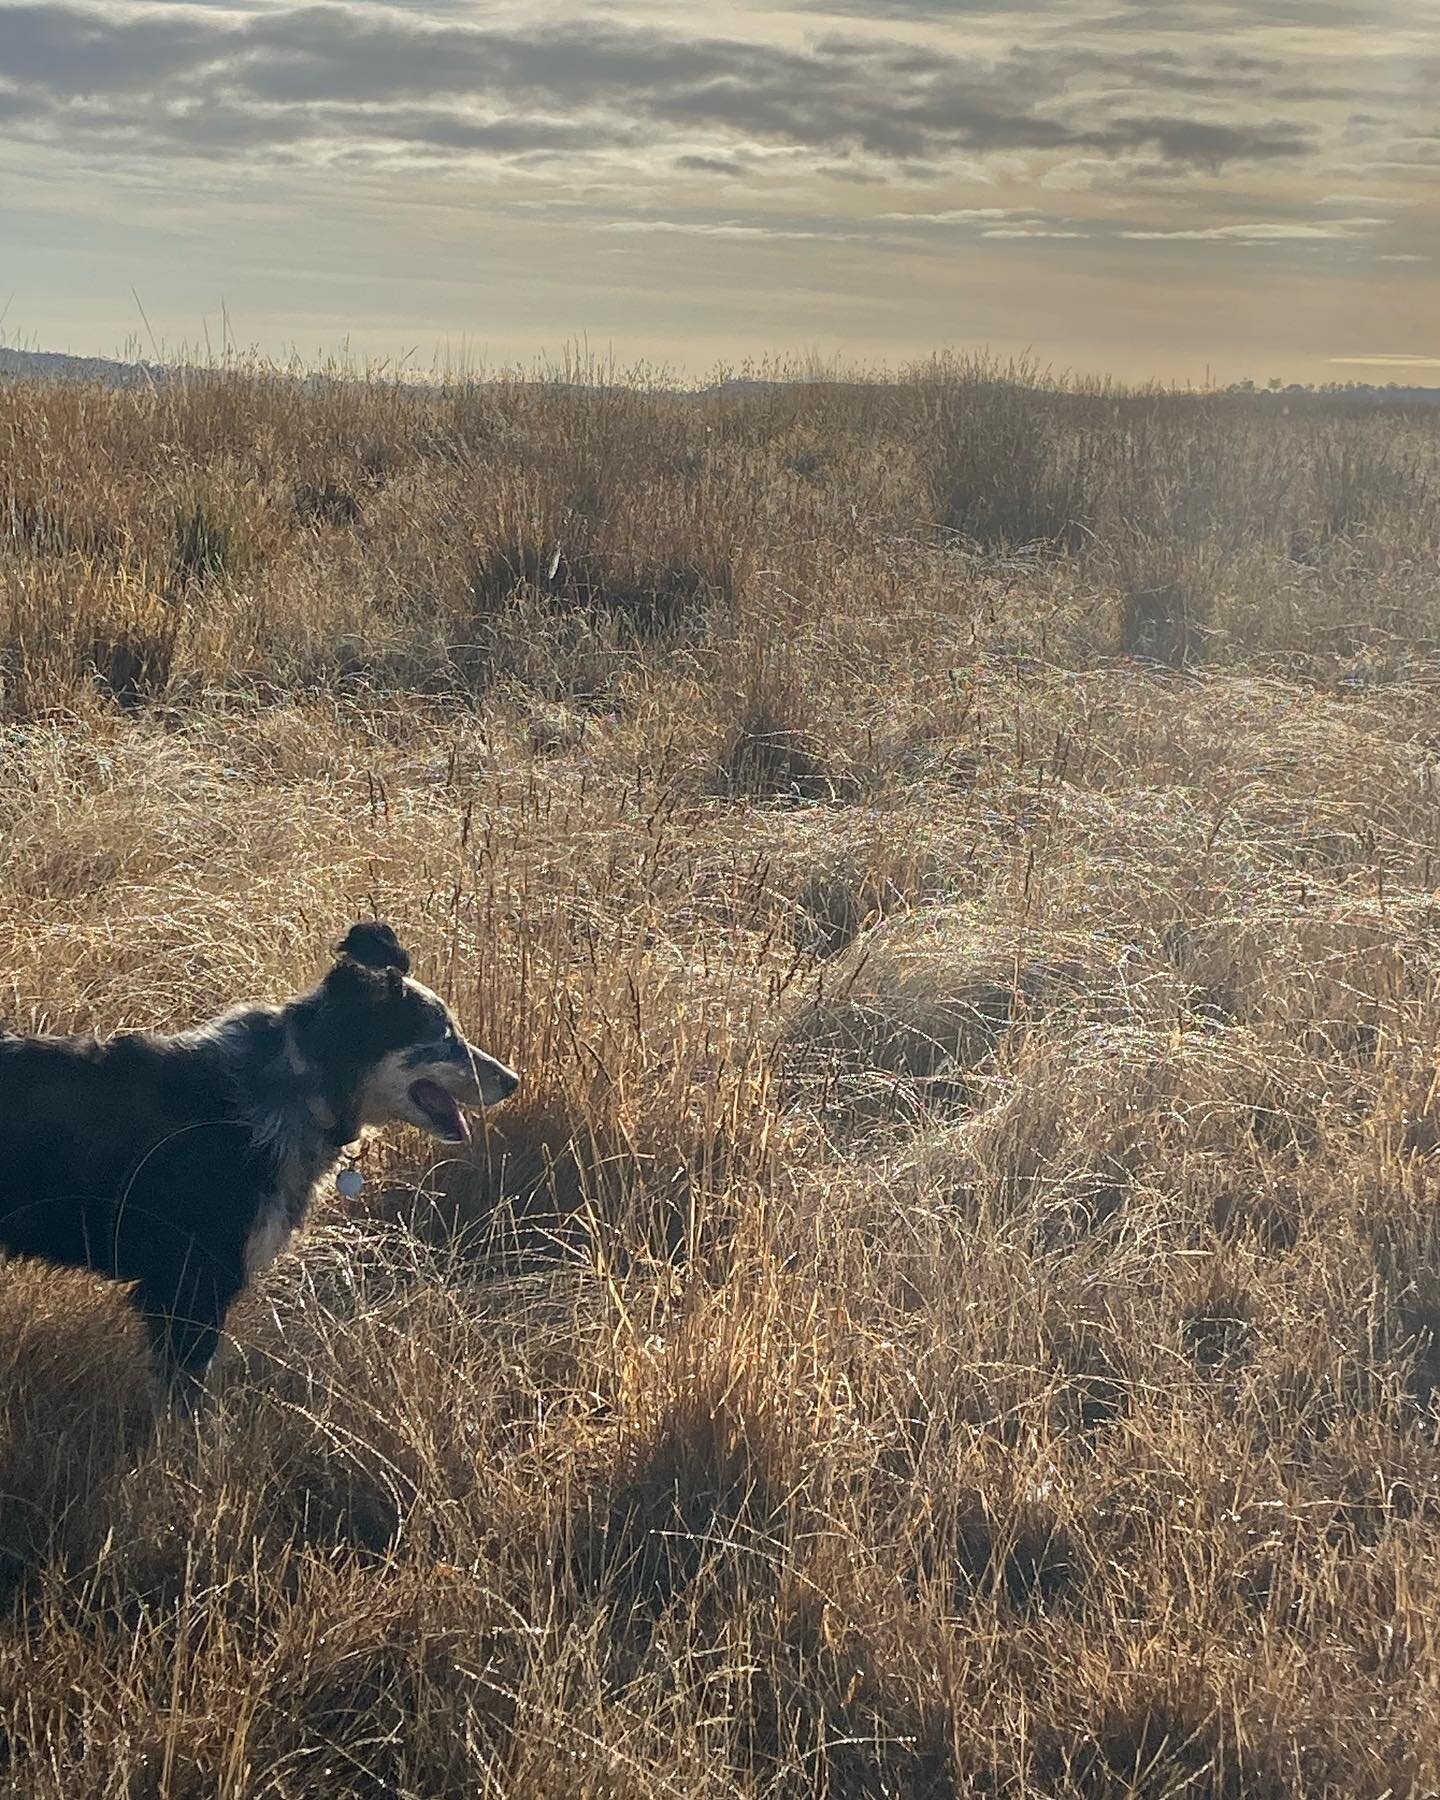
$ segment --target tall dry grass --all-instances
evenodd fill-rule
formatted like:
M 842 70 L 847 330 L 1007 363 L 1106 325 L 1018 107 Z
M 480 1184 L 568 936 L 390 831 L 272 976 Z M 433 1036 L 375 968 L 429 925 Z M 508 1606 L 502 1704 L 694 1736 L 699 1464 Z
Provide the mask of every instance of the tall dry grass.
M 1440 421 L 1250 399 L 1047 388 L 1024 372 L 936 363 L 899 380 L 729 390 L 695 400 L 643 384 L 479 383 L 447 389 L 202 372 L 152 390 L 0 387 L 0 1013 L 20 1030 L 174 1024 L 309 980 L 344 921 L 378 911 L 526 1085 L 467 1152 L 437 1162 L 418 1138 L 372 1147 L 362 1202 L 326 1201 L 307 1236 L 236 1313 L 210 1408 L 193 1421 L 156 1415 L 137 1333 L 113 1291 L 13 1264 L 0 1271 L 0 1791 L 27 1796 L 1013 1795 L 1205 1800 L 1427 1794 L 1439 1790 L 1440 952 L 1433 888 L 1440 847 Z

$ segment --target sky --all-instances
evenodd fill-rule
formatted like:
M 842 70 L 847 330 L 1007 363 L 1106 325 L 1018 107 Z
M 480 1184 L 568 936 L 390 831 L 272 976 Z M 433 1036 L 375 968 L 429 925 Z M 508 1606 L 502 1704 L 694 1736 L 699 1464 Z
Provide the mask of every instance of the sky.
M 794 0 L 779 6 L 724 0 L 337 3 L 307 0 L 0 0 L 0 342 L 84 354 L 257 352 L 430 369 L 515 367 L 566 356 L 702 377 L 771 358 L 863 369 L 901 365 L 942 349 L 1027 358 L 1050 370 L 1174 382 L 1391 380 L 1440 386 L 1440 0 Z

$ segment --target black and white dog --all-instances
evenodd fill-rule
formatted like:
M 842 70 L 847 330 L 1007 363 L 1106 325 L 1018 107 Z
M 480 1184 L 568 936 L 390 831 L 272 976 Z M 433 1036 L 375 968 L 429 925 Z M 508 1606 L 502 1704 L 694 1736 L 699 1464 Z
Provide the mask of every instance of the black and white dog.
M 516 1090 L 517 1074 L 467 1042 L 445 1003 L 409 975 L 410 958 L 388 926 L 374 921 L 352 927 L 320 985 L 285 1005 L 244 1007 L 174 1037 L 135 1032 L 104 1040 L 0 1034 L 0 1251 L 92 1270 L 134 1284 L 133 1296 L 167 1377 L 203 1383 L 229 1307 L 248 1281 L 273 1261 L 307 1213 L 314 1190 L 366 1128 L 404 1120 L 447 1142 L 465 1142 L 470 1131 L 461 1108 L 496 1104 Z

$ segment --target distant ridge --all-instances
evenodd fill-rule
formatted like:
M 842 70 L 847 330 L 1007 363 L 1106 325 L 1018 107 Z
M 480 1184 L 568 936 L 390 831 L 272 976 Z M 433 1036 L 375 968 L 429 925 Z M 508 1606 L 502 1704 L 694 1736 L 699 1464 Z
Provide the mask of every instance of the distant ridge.
M 20 350 L 0 347 L 0 378 L 103 383 L 107 385 L 124 386 L 164 379 L 167 371 L 160 367 L 138 362 L 125 362 L 104 358 L 75 356 L 57 352 Z
M 161 384 L 202 365 L 171 365 L 0 347 L 0 380 L 94 383 L 118 387 Z M 1216 391 L 1284 402 L 1317 400 L 1375 407 L 1396 406 L 1440 407 L 1440 387 L 1356 382 L 1260 387 L 1247 380 Z M 701 387 L 669 389 L 678 398 L 706 399 L 755 396 L 802 387 L 846 391 L 857 385 L 842 378 L 777 378 L 734 376 Z M 299 367 L 267 371 L 280 379 L 313 382 L 336 378 Z M 513 379 L 478 381 L 440 377 L 433 379 L 434 387 L 514 386 Z M 523 385 L 536 388 L 586 387 L 603 392 L 607 384 L 569 382 L 552 378 L 526 380 Z
M 1230 385 L 1226 392 L 1285 402 L 1314 398 L 1367 405 L 1440 406 L 1440 387 L 1388 383 L 1381 385 L 1360 382 L 1328 383 L 1318 387 L 1299 384 L 1259 388 L 1249 381 Z

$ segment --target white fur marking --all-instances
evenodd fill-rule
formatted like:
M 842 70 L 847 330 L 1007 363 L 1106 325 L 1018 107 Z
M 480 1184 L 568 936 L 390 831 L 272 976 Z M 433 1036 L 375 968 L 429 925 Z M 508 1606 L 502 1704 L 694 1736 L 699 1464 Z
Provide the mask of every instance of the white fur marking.
M 260 1210 L 246 1243 L 245 1260 L 247 1279 L 252 1280 L 271 1266 L 285 1247 L 293 1231 L 283 1196 L 272 1196 Z

